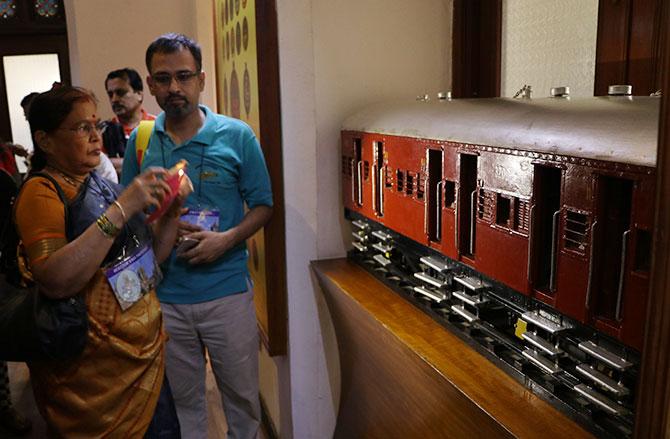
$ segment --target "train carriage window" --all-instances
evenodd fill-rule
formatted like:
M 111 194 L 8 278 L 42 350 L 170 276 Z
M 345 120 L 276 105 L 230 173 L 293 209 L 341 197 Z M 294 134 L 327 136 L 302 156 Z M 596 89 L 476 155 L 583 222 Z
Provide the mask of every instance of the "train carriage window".
M 454 204 L 456 200 L 455 193 L 456 185 L 454 181 L 444 180 L 444 208 L 454 208 Z
M 342 174 L 348 177 L 352 177 L 352 172 L 353 160 L 351 157 L 344 155 L 342 157 Z
M 393 186 L 392 174 L 392 170 L 387 166 L 384 167 L 385 171 L 385 187 L 388 188 L 392 188 Z
M 478 207 L 477 205 L 478 218 L 489 223 L 494 221 L 495 217 L 494 215 L 495 203 L 497 195 L 496 193 L 483 189 L 479 189 L 477 199 Z
M 497 194 L 496 201 L 496 215 L 495 220 L 497 225 L 508 227 L 510 226 L 511 210 L 511 199 L 501 194 Z
M 407 171 L 407 179 L 405 187 L 405 194 L 408 196 L 412 196 L 414 189 L 414 176 L 412 172 L 411 171 Z
M 583 254 L 585 253 L 588 241 L 588 233 L 589 223 L 587 215 L 567 209 L 566 214 L 565 221 L 564 248 Z
M 402 193 L 404 190 L 405 171 L 398 169 L 396 172 L 396 181 L 397 185 L 396 190 L 398 193 Z
M 416 195 L 417 199 L 422 200 L 424 196 L 425 185 L 425 181 L 421 177 L 421 173 L 417 173 L 416 175 L 417 183 L 417 191 Z
M 520 232 L 524 233 L 528 233 L 529 229 L 529 223 L 530 219 L 529 217 L 530 203 L 526 201 L 515 198 L 514 201 L 515 208 L 514 209 L 514 229 Z
M 369 179 L 370 165 L 368 161 L 364 161 L 364 167 L 363 165 L 364 171 L 364 175 L 363 179 L 366 180 L 368 180 Z

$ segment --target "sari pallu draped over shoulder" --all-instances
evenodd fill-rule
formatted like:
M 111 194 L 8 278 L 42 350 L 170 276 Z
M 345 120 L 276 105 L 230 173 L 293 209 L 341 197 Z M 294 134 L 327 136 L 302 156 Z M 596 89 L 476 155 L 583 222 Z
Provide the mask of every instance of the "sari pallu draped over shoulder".
M 33 362 L 29 364 L 33 388 L 37 405 L 49 428 L 51 434 L 56 437 L 142 437 L 152 418 L 164 376 L 164 345 L 165 337 L 159 303 L 154 290 L 145 295 L 127 311 L 122 311 L 101 268 L 87 284 L 83 291 L 87 308 L 89 324 L 87 345 L 79 357 L 63 361 Z M 43 178 L 33 178 L 24 185 L 16 203 L 15 219 L 27 259 L 27 267 L 45 258 L 67 244 L 64 216 L 64 207 L 51 183 Z M 79 197 L 71 186 L 61 185 L 69 201 Z M 101 196 L 99 202 L 105 209 L 109 203 Z M 98 179 L 94 174 L 82 187 Z M 84 259 L 87 255 L 83 253 L 76 257 Z M 113 192 L 118 193 L 116 188 L 110 186 Z

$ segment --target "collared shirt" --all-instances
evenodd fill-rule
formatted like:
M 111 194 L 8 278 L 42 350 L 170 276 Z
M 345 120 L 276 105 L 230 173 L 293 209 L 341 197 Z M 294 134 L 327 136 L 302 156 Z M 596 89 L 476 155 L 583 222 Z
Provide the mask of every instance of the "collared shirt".
M 141 164 L 141 171 L 153 166 L 169 168 L 183 158 L 189 162 L 187 173 L 194 184 L 194 191 L 187 199 L 185 205 L 192 208 L 202 207 L 219 209 L 220 215 L 219 231 L 224 231 L 239 224 L 244 216 L 244 204 L 251 208 L 261 205 L 272 206 L 272 196 L 269 177 L 260 145 L 250 127 L 242 121 L 213 113 L 208 107 L 200 106 L 205 115 L 204 124 L 193 138 L 179 145 L 175 144 L 165 130 L 165 114 L 161 113 L 157 119 Z M 247 267 L 247 252 L 245 243 L 241 243 L 210 264 L 191 265 L 185 261 L 177 258 L 174 251 L 166 262 L 162 264 L 164 279 L 157 289 L 160 300 L 169 303 L 198 303 L 245 291 L 249 274 Z M 137 129 L 131 135 L 128 142 L 128 151 L 123 162 L 122 183 L 126 186 L 140 171 L 135 150 Z
M 126 139 L 129 139 L 129 137 L 135 127 L 132 127 L 121 122 L 116 115 L 111 120 L 116 123 L 122 125 Z M 141 109 L 141 120 L 155 120 L 156 116 L 146 112 L 142 107 Z

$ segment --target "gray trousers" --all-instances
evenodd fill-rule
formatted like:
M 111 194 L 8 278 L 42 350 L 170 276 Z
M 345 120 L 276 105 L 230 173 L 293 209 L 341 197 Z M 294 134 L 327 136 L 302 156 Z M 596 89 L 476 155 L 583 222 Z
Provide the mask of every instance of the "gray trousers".
M 208 353 L 222 400 L 227 423 L 229 439 L 250 439 L 256 437 L 261 417 L 259 395 L 258 362 L 258 334 L 252 288 L 245 292 L 198 304 L 161 304 L 169 339 L 167 343 L 166 362 L 166 372 L 171 385 L 181 429 L 182 438 L 206 439 L 208 429 L 205 384 L 205 349 Z

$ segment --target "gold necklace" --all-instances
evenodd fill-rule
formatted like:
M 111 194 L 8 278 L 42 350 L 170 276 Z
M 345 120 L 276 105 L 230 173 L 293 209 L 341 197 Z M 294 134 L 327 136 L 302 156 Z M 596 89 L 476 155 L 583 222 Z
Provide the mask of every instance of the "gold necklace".
M 65 182 L 76 188 L 83 184 L 84 180 L 77 179 L 77 178 L 70 175 L 57 168 L 52 165 L 48 165 L 48 169 L 49 168 L 53 170 L 62 177 Z

